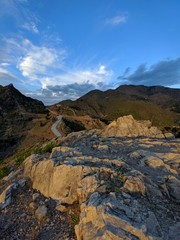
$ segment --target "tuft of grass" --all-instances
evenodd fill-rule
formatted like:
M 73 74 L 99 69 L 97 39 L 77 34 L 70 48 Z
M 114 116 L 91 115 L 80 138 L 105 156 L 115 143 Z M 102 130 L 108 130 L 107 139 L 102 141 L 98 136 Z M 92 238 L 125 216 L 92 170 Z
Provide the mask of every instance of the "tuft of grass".
M 71 215 L 71 223 L 73 227 L 74 228 L 79 222 L 79 216 L 77 215 Z
M 57 144 L 55 143 L 50 143 L 46 144 L 44 147 L 40 148 L 37 148 L 33 150 L 29 150 L 24 152 L 21 152 L 15 155 L 15 164 L 18 166 L 28 157 L 32 154 L 43 154 L 48 152 L 50 153 L 55 146 L 56 148 Z
M 121 171 L 117 171 L 117 176 L 112 179 L 107 184 L 107 192 L 114 192 L 118 193 L 123 185 L 125 178 L 125 174 Z
M 31 155 L 31 151 L 25 151 L 27 152 L 22 152 L 18 153 L 15 157 L 15 164 L 18 166 L 29 156 Z
M 50 152 L 48 153 L 50 153 L 55 146 L 56 148 L 57 144 L 55 143 L 50 143 L 46 144 L 43 148 L 36 148 L 33 153 L 36 154 L 42 154 Z
M 125 176 L 123 172 L 119 171 L 117 174 L 118 181 L 119 180 L 122 184 L 124 181 L 124 176 Z

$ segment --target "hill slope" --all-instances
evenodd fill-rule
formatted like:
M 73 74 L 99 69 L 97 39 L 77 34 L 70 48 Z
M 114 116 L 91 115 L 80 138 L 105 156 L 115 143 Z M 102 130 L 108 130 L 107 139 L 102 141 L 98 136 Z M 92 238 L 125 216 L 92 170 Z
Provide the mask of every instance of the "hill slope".
M 180 89 L 173 89 L 165 87 L 157 86 L 148 87 L 144 86 L 123 85 L 114 90 L 101 91 L 99 90 L 94 90 L 88 93 L 75 101 L 70 101 L 70 100 L 61 102 L 60 105 L 63 108 L 67 107 L 74 110 L 77 115 L 82 115 L 87 114 L 94 117 L 103 118 L 111 121 L 121 116 L 132 114 L 136 119 L 143 120 L 151 120 L 154 125 L 162 127 L 168 126 L 179 125 L 180 123 Z
M 26 137 L 28 133 L 32 128 L 36 126 L 35 119 L 36 120 L 47 114 L 47 110 L 42 102 L 25 96 L 18 91 L 12 84 L 4 87 L 0 85 L 0 137 L 1 135 L 0 142 L 0 161 L 6 156 L 10 155 L 15 148 L 19 145 L 22 139 Z M 31 139 L 31 141 L 35 141 L 35 139 Z M 29 141 L 27 145 L 28 146 L 30 141 Z M 38 137 L 41 138 L 41 136 Z

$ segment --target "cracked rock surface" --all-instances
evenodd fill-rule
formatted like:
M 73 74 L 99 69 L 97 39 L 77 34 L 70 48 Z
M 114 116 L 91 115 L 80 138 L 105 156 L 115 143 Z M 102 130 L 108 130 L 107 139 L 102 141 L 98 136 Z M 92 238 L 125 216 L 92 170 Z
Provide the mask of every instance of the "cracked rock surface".
M 53 149 L 51 154 L 42 160 L 42 156 L 38 155 L 32 155 L 24 162 L 24 175 L 31 179 L 33 188 L 41 192 L 44 196 L 52 198 L 59 201 L 63 205 L 69 205 L 78 202 L 80 207 L 79 223 L 75 227 L 75 232 L 78 240 L 105 239 L 145 239 L 150 240 L 173 239 L 178 239 L 180 218 L 179 203 L 180 205 L 180 184 L 179 175 L 180 153 L 180 141 L 177 139 L 160 139 L 147 137 L 129 138 L 122 138 L 112 137 L 110 138 L 100 137 L 100 131 L 93 130 L 88 132 L 84 131 L 70 134 L 66 137 L 62 138 L 58 143 L 59 146 Z

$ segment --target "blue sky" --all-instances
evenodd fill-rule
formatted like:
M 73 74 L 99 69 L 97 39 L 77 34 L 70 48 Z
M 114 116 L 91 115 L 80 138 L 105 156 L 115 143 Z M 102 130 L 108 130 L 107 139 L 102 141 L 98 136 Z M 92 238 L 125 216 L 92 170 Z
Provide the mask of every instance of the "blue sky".
M 11 83 L 25 94 L 34 98 L 40 99 L 46 104 L 50 104 L 58 102 L 64 99 L 75 99 L 89 91 L 96 88 L 103 90 L 110 88 L 115 88 L 122 84 L 127 84 L 160 85 L 179 88 L 180 84 L 180 4 L 179 0 L 57 0 L 0 0 L 0 85 L 6 85 Z

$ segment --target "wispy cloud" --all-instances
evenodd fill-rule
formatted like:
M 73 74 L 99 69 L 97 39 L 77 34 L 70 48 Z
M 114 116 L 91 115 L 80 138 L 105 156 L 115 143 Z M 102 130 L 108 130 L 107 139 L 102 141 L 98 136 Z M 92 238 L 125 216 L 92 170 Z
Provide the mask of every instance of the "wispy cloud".
M 114 26 L 118 26 L 118 25 L 126 23 L 128 19 L 128 13 L 122 13 L 124 14 L 117 15 L 110 18 L 107 18 L 105 21 L 105 25 Z
M 31 22 L 29 23 L 27 22 L 23 24 L 22 27 L 23 28 L 34 33 L 37 33 L 38 35 L 39 31 L 37 25 L 35 22 Z
M 178 59 L 171 60 L 167 60 L 161 61 L 149 67 L 148 68 L 146 64 L 142 64 L 132 73 L 130 73 L 130 69 L 129 68 L 125 70 L 124 74 L 118 78 L 120 81 L 120 83 L 134 84 L 153 85 L 157 85 L 170 86 L 178 84 L 180 84 L 180 58 L 176 58 Z
M 22 81 L 17 78 L 17 77 L 7 70 L 2 68 L 0 68 L 0 84 L 5 85 L 9 84 L 9 81 L 12 83 L 17 85 L 17 87 L 19 83 L 22 83 Z
M 56 49 L 52 47 L 41 46 L 37 46 L 33 45 L 30 41 L 26 40 L 26 52 L 24 56 L 20 58 L 19 62 L 17 65 L 18 69 L 21 71 L 23 76 L 27 77 L 32 80 L 37 80 L 39 77 L 39 79 L 43 76 L 49 74 L 47 73 L 51 73 L 51 69 L 59 69 L 63 67 L 63 64 L 67 54 L 66 50 L 62 48 Z
M 25 29 L 33 33 L 39 33 L 38 25 L 39 21 L 40 21 L 38 16 L 28 8 L 28 5 L 29 1 L 27 0 L 0 0 L 0 7 L 1 5 L 0 13 L 0 17 L 2 17 L 4 16 L 13 18 L 17 28 L 20 29 Z

